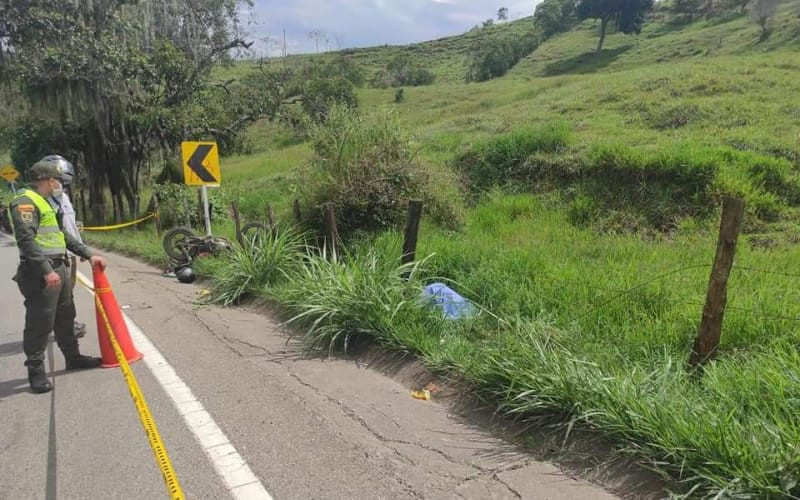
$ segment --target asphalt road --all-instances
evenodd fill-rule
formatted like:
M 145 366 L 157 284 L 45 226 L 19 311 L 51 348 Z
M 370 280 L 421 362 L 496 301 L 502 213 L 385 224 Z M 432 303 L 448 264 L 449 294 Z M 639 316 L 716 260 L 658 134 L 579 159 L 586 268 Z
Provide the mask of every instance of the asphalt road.
M 604 488 L 533 457 L 461 413 L 455 414 L 448 404 L 412 399 L 409 385 L 422 376 L 406 365 L 378 361 L 372 367 L 356 360 L 305 358 L 269 314 L 240 309 L 225 309 L 202 304 L 199 286 L 185 285 L 161 276 L 161 271 L 130 259 L 111 255 L 108 276 L 119 303 L 201 403 L 270 495 L 277 499 L 359 499 L 442 498 L 609 499 L 618 497 Z M 36 395 L 29 392 L 22 354 L 23 305 L 13 277 L 18 253 L 8 237 L 0 236 L 0 499 L 168 499 L 167 491 L 119 368 L 64 373 L 63 358 L 54 344 L 54 389 L 50 394 Z M 144 361 L 132 365 L 188 499 L 231 499 L 230 489 L 212 463 L 215 453 L 205 451 L 165 389 Z M 98 354 L 93 301 L 90 294 L 79 288 L 75 293 L 79 318 L 90 326 L 81 348 L 86 354 Z M 238 498 L 267 498 L 255 492 Z M 81 272 L 91 275 L 87 264 L 81 264 Z

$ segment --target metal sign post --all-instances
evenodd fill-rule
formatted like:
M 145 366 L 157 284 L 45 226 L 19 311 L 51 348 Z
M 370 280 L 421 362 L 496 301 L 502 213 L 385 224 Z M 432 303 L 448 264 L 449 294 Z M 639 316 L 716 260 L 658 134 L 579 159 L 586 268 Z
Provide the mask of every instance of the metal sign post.
M 206 185 L 202 185 L 201 188 L 202 200 L 204 217 L 206 233 L 207 236 L 211 236 L 212 234 L 210 218 L 209 207 L 208 191 Z

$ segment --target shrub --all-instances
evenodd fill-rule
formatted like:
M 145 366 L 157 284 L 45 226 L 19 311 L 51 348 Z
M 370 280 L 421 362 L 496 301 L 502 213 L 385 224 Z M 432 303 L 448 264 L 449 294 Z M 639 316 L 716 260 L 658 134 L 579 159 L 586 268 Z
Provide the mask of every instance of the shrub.
M 353 84 L 348 80 L 342 77 L 322 77 L 306 81 L 304 87 L 302 105 L 303 109 L 311 119 L 317 122 L 323 121 L 327 118 L 331 108 L 335 105 L 345 106 L 351 108 L 356 108 L 358 103 Z
M 308 193 L 311 206 L 320 206 L 328 201 L 334 203 L 340 232 L 344 237 L 358 230 L 371 231 L 395 225 L 404 220 L 408 199 L 418 197 L 426 202 L 426 212 L 438 223 L 449 226 L 458 225 L 460 201 L 452 195 L 457 192 L 448 178 L 426 170 L 417 158 L 410 140 L 401 128 L 396 114 L 389 112 L 361 116 L 344 107 L 337 106 L 333 108 L 327 121 L 314 127 L 311 134 L 314 155 L 303 183 L 302 191 Z M 321 220 L 317 213 L 312 213 L 312 226 L 318 227 Z
M 373 78 L 372 82 L 372 86 L 380 88 L 390 87 L 431 85 L 434 82 L 435 76 L 432 72 L 415 61 L 407 54 L 397 54 L 387 65 L 386 69 L 377 73 Z
M 280 115 L 281 120 L 294 128 L 303 139 L 311 122 L 320 122 L 325 120 L 332 106 L 341 105 L 356 109 L 358 102 L 355 92 L 355 87 L 363 83 L 363 75 L 353 63 L 345 58 L 339 58 L 327 63 L 311 61 L 296 72 L 289 72 L 284 83 L 286 96 L 300 96 L 300 102 L 298 106 L 285 106 Z
M 200 204 L 195 189 L 182 184 L 170 183 L 153 185 L 153 193 L 158 196 L 160 219 L 164 227 L 184 226 L 188 214 L 191 225 L 197 227 L 204 223 L 200 213 Z M 227 201 L 221 191 L 217 189 L 208 189 L 211 221 L 217 222 L 231 219 L 227 209 Z
M 531 53 L 539 46 L 539 36 L 533 32 L 518 38 L 491 38 L 487 40 L 479 40 L 474 47 L 470 59 L 466 76 L 466 82 L 481 82 L 502 76 L 521 59 Z

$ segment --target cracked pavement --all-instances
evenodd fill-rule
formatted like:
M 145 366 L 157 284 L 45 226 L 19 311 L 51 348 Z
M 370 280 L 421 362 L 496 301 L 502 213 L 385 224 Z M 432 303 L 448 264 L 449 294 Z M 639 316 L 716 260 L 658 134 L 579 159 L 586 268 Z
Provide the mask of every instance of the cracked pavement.
M 125 257 L 110 255 L 109 278 L 119 303 L 156 346 L 192 390 L 275 499 L 384 499 L 407 498 L 430 499 L 619 499 L 616 494 L 545 461 L 541 461 L 485 428 L 444 402 L 414 400 L 410 395 L 415 376 L 390 375 L 356 360 L 305 357 L 271 316 L 242 308 L 223 308 L 201 304 L 201 286 L 185 285 L 161 276 L 161 271 Z M 173 459 L 178 477 L 199 475 L 191 469 L 204 457 L 185 459 L 192 446 L 181 444 L 178 459 Z M 146 383 L 145 394 L 163 415 L 171 411 L 156 386 Z M 191 498 L 219 498 L 219 489 L 198 483 Z M 168 451 L 172 452 L 171 424 L 162 433 Z M 146 440 L 139 427 L 130 434 L 146 446 Z M 137 376 L 147 368 L 137 363 Z M 91 301 L 83 301 L 78 307 L 86 309 Z M 103 371 L 106 378 L 120 376 Z M 132 407 L 121 410 L 133 414 Z

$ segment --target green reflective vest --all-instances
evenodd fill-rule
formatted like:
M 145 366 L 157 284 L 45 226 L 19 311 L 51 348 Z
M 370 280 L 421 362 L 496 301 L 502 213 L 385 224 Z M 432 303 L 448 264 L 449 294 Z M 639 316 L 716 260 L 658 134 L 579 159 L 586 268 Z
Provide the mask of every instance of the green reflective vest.
M 53 256 L 64 256 L 67 250 L 65 237 L 58 224 L 56 213 L 51 205 L 45 198 L 35 191 L 28 189 L 19 190 L 14 198 L 12 203 L 22 198 L 27 197 L 33 202 L 39 213 L 39 223 L 34 240 L 41 251 L 44 255 Z M 13 228 L 13 218 L 12 220 L 12 230 Z

